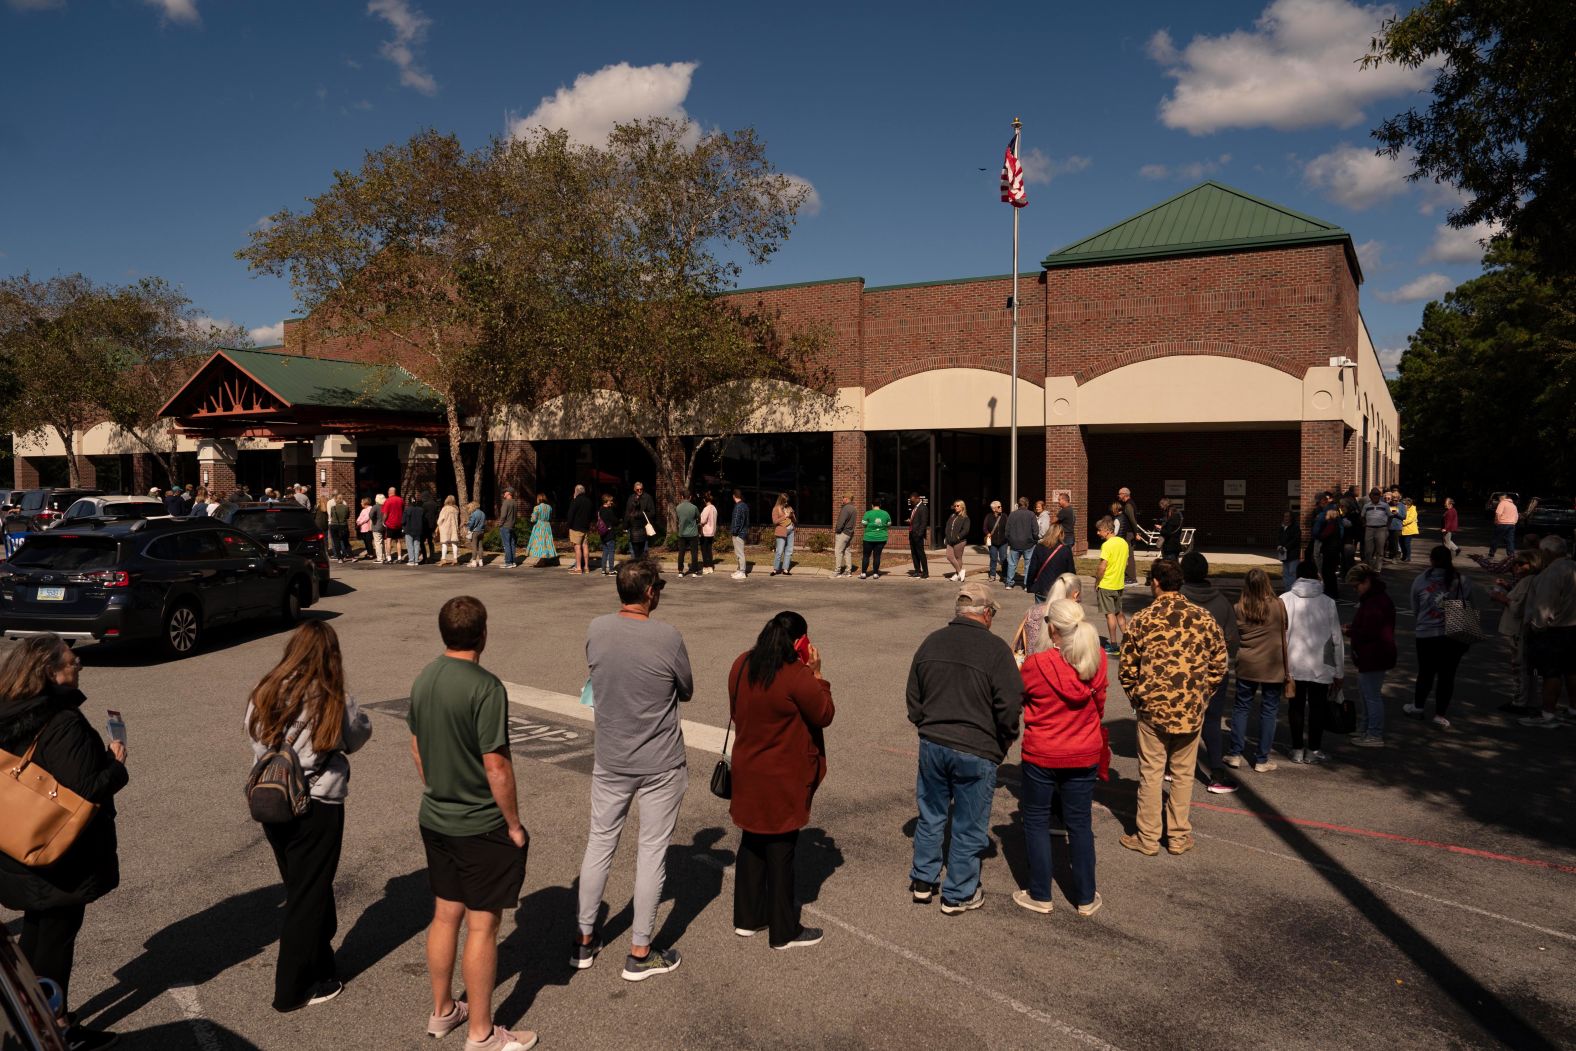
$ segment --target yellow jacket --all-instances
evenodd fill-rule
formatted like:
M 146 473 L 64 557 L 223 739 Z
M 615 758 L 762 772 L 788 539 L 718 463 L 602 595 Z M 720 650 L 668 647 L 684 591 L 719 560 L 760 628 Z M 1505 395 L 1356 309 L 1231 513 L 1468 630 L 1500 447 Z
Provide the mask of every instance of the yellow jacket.
M 1408 502 L 1400 535 L 1407 536 L 1414 536 L 1419 535 L 1418 516 L 1416 505 Z

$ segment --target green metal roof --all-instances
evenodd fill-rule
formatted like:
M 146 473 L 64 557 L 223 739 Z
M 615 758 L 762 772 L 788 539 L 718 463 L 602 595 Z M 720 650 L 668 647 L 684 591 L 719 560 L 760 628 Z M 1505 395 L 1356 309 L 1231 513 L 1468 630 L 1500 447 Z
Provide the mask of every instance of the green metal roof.
M 1228 251 L 1325 243 L 1343 243 L 1356 280 L 1363 280 L 1347 230 L 1212 181 L 1205 181 L 1144 211 L 1048 255 L 1041 264 L 1047 268 Z
M 317 358 L 250 349 L 223 349 L 217 352 L 293 407 L 307 406 L 409 412 L 434 412 L 443 410 L 443 401 L 433 390 L 402 368 L 335 359 Z

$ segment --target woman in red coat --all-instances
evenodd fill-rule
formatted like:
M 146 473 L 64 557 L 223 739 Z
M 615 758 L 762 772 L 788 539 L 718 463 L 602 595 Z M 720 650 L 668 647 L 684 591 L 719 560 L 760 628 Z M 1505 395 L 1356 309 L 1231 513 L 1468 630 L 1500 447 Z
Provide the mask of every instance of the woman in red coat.
M 794 860 L 799 830 L 809 823 L 811 801 L 827 770 L 822 730 L 832 722 L 835 711 L 829 685 L 821 676 L 820 653 L 808 643 L 806 620 L 794 611 L 775 615 L 762 630 L 754 648 L 736 659 L 729 676 L 730 713 L 734 726 L 731 817 L 742 833 L 736 868 L 734 916 L 736 934 L 747 938 L 768 929 L 771 947 L 778 949 L 817 945 L 823 932 L 800 925 L 794 887 Z
M 1013 901 L 1032 912 L 1051 913 L 1052 858 L 1049 826 L 1052 803 L 1059 798 L 1069 841 L 1073 899 L 1079 916 L 1091 916 L 1103 904 L 1095 886 L 1095 858 L 1092 828 L 1092 800 L 1096 779 L 1108 777 L 1110 750 L 1103 719 L 1107 687 L 1107 668 L 1095 627 L 1085 622 L 1082 605 L 1065 599 L 1048 603 L 1045 620 L 1052 647 L 1030 656 L 1020 668 L 1024 685 L 1021 807 L 1030 873 L 1028 889 L 1015 891 Z

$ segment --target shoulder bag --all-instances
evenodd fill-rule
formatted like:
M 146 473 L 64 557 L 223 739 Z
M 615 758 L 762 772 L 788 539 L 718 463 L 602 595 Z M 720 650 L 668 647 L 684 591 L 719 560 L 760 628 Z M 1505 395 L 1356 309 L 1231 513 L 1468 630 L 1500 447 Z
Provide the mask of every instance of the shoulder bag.
M 1481 627 L 1481 616 L 1469 600 L 1464 595 L 1456 597 L 1448 597 L 1440 600 L 1439 607 L 1443 617 L 1445 636 L 1462 645 L 1469 646 L 1488 637 Z
M 6 815 L 0 826 L 0 852 L 29 867 L 44 867 L 59 861 L 97 812 L 98 806 L 60 784 L 49 772 L 32 760 L 42 733 L 42 728 L 20 758 L 0 749 L 0 811 Z
M 642 517 L 644 520 L 644 530 L 647 537 L 654 537 L 656 534 L 656 529 L 649 519 L 645 512 L 642 512 Z
M 729 691 L 730 713 L 721 757 L 714 768 L 710 784 L 710 791 L 717 797 L 726 800 L 731 800 L 732 794 L 731 759 L 728 751 L 728 747 L 733 719 L 733 709 L 740 675 L 736 671 Z

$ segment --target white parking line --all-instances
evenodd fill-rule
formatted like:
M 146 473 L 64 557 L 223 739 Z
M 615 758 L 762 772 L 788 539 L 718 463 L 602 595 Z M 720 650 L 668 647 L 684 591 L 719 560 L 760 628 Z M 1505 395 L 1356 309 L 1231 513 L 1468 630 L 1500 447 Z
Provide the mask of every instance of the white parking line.
M 564 694 L 515 683 L 504 682 L 510 703 L 531 707 L 575 720 L 594 723 L 594 711 L 580 704 L 578 695 Z M 686 747 L 718 755 L 722 755 L 725 729 L 689 720 L 680 720 Z
M 180 1009 L 184 1018 L 192 1027 L 194 1038 L 204 1051 L 223 1051 L 220 1041 L 211 1023 L 203 1014 L 200 998 L 194 986 L 184 985 L 170 987 L 167 992 Z

